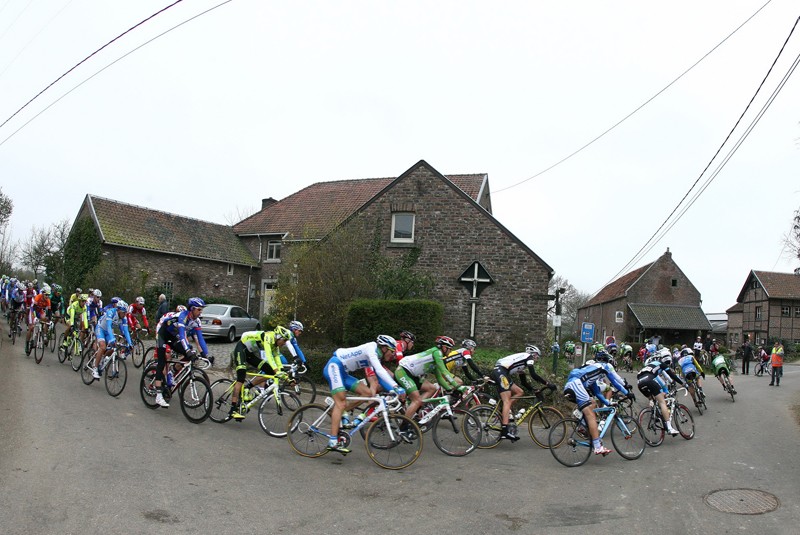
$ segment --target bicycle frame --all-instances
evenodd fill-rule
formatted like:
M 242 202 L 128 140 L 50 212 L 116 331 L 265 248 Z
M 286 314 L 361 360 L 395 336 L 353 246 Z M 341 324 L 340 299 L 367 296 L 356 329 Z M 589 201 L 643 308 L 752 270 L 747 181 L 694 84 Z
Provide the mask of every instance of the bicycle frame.
M 340 435 L 343 431 L 352 438 L 359 430 L 372 422 L 378 415 L 382 416 L 392 442 L 398 441 L 391 428 L 388 416 L 390 410 L 385 396 L 364 397 L 356 396 L 347 396 L 346 402 L 358 401 L 376 403 L 376 405 L 370 417 L 365 419 L 357 425 L 349 429 L 340 429 Z M 319 429 L 320 423 L 329 415 L 333 408 L 334 402 L 331 397 L 325 397 L 325 403 L 327 406 L 326 410 L 321 414 L 319 418 L 308 425 L 314 433 L 326 436 L 329 440 L 338 439 L 338 438 L 323 432 Z M 393 403 L 399 408 L 399 402 L 395 395 Z
M 434 404 L 434 407 L 417 420 L 417 424 L 424 430 L 423 426 L 424 426 L 435 418 L 439 413 L 444 411 L 447 415 L 452 416 L 453 414 L 452 408 L 448 396 L 441 396 L 437 397 L 427 398 L 422 400 L 423 404 L 427 403 Z
M 259 388 L 259 394 L 252 399 L 244 404 L 245 411 L 248 411 L 259 402 L 276 391 L 280 391 L 282 385 L 281 381 L 277 375 L 272 375 L 253 372 L 247 372 L 246 375 L 250 377 L 259 378 L 264 378 L 271 381 L 266 387 L 262 388 L 257 385 L 250 388 Z M 282 404 L 281 396 L 275 396 L 275 399 L 278 406 Z M 232 392 L 235 384 L 235 380 L 226 392 Z M 240 402 L 244 388 L 244 386 L 240 391 Z
M 602 440 L 606 434 L 612 427 L 615 423 L 627 436 L 633 432 L 628 428 L 623 419 L 617 417 L 618 413 L 616 406 L 605 406 L 593 409 L 598 419 L 598 428 L 599 434 L 598 438 Z M 592 438 L 584 440 L 576 440 L 576 443 L 583 446 L 592 447 Z M 585 422 L 585 417 L 581 416 L 581 423 L 586 425 L 588 435 L 588 426 Z M 606 412 L 605 421 L 601 426 L 602 417 Z

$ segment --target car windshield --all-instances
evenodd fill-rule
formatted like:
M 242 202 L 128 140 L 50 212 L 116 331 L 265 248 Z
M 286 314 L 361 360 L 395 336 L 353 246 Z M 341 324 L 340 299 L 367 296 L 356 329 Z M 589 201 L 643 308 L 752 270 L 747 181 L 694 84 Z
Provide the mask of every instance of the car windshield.
M 214 315 L 224 315 L 228 307 L 223 305 L 216 305 L 212 304 L 206 306 L 203 311 L 203 315 L 209 314 Z

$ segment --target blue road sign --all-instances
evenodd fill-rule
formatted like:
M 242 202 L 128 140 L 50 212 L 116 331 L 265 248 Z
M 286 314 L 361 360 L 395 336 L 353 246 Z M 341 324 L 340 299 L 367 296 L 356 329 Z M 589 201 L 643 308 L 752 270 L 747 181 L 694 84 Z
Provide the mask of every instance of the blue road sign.
M 594 336 L 595 326 L 593 323 L 589 323 L 583 322 L 581 330 L 581 336 L 580 340 L 584 343 L 592 343 L 594 340 Z

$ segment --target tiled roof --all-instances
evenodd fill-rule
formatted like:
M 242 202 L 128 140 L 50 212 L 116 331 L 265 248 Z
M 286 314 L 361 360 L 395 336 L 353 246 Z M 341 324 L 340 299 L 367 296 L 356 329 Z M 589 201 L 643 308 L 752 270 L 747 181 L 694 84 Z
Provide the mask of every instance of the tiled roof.
M 726 313 L 730 314 L 733 313 L 743 313 L 744 305 L 743 303 L 736 303 L 728 309 L 727 308 Z
M 251 266 L 258 266 L 257 262 L 233 231 L 232 227 L 180 216 L 91 195 L 87 195 L 86 201 L 105 243 L 126 247 L 131 247 L 228 263 Z
M 712 326 L 700 306 L 629 304 L 630 309 L 643 328 L 673 329 L 682 330 L 711 330 Z
M 373 198 L 397 178 L 370 178 L 315 183 L 275 203 L 234 225 L 233 229 L 238 235 L 267 234 L 287 235 L 288 239 L 320 239 Z M 448 175 L 449 180 L 477 202 L 481 187 L 485 179 L 486 174 Z
M 624 296 L 626 292 L 650 267 L 653 263 L 650 263 L 624 275 L 607 285 L 583 306 L 581 308 L 595 305 L 618 299 Z
M 760 271 L 753 271 L 753 273 L 758 279 L 767 294 L 769 298 L 800 299 L 800 275 L 796 275 L 792 273 L 784 273 Z

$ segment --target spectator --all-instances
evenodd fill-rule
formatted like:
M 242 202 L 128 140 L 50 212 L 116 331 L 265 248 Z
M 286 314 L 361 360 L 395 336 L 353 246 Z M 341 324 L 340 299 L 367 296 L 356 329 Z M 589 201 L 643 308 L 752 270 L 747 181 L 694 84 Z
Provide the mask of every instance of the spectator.
M 773 347 L 771 356 L 772 372 L 772 379 L 768 386 L 779 386 L 780 380 L 782 376 L 782 368 L 783 364 L 784 348 L 780 341 L 781 340 L 776 340 Z
M 159 304 L 155 317 L 155 324 L 157 325 L 162 316 L 167 313 L 169 309 L 169 305 L 167 301 L 166 297 L 163 293 L 158 296 Z
M 748 338 L 746 338 L 742 347 L 742 373 L 745 375 L 749 375 L 749 370 L 750 362 L 754 355 L 753 349 L 750 343 Z

